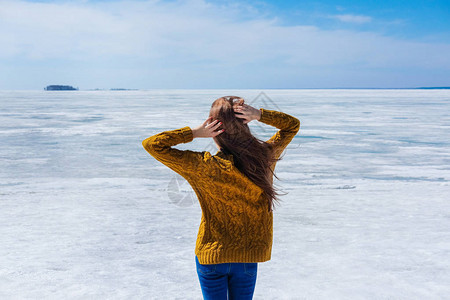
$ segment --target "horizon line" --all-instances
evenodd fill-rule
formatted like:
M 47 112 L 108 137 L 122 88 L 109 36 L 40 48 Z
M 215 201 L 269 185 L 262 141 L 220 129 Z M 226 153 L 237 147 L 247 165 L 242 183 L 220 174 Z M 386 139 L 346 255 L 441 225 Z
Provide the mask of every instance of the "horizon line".
M 74 91 L 128 91 L 159 90 L 258 90 L 256 89 L 263 90 L 286 90 L 319 89 L 450 89 L 450 86 L 431 86 L 429 87 L 335 87 L 313 88 L 141 88 L 143 89 L 135 88 L 103 88 L 83 89 L 71 90 Z M 40 90 L 47 91 L 43 89 L 0 89 L 0 91 L 42 91 Z M 59 90 L 62 91 L 68 91 L 66 90 Z M 53 90 L 48 92 L 54 92 Z

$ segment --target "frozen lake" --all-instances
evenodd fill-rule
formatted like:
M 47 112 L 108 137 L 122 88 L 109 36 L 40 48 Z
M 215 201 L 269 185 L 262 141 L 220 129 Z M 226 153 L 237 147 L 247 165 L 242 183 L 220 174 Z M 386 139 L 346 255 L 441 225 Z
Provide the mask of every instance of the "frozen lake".
M 288 193 L 274 212 L 274 235 L 272 260 L 259 264 L 254 299 L 444 299 L 450 292 L 450 90 L 160 90 L 138 91 L 0 91 L 0 299 L 203 299 L 195 268 L 194 249 L 201 211 L 193 191 L 183 178 L 151 157 L 142 147 L 142 140 L 161 131 L 200 125 L 207 117 L 211 103 L 220 96 L 233 95 L 244 97 L 253 107 L 280 110 L 296 117 L 301 121 L 300 131 L 288 147 L 283 160 L 277 163 L 276 172 L 281 181 L 273 180 L 278 188 Z M 180 144 L 175 148 L 217 152 L 212 139 L 195 139 L 191 144 Z M 254 121 L 248 124 L 258 138 L 267 139 L 276 132 L 275 128 Z

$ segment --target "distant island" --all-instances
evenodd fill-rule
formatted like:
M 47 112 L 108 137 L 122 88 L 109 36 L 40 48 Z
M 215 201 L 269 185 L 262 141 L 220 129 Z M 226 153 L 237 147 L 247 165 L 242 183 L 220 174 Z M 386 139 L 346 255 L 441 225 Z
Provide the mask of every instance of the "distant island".
M 71 86 L 67 85 L 49 85 L 43 89 L 49 91 L 60 90 L 78 90 L 78 88 L 75 88 Z
M 139 90 L 137 89 L 133 89 L 119 88 L 111 88 L 110 90 L 116 91 L 131 90 Z

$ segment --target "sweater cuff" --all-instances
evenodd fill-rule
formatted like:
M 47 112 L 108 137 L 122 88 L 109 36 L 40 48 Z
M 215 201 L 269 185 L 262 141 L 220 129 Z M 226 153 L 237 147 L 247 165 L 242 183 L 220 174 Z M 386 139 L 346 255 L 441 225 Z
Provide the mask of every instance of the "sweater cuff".
M 270 113 L 266 110 L 262 108 L 260 108 L 261 114 L 260 120 L 258 121 L 265 123 L 270 119 Z
M 193 134 L 192 129 L 188 126 L 181 128 L 182 133 L 183 137 L 183 143 L 187 143 L 192 141 L 193 139 Z

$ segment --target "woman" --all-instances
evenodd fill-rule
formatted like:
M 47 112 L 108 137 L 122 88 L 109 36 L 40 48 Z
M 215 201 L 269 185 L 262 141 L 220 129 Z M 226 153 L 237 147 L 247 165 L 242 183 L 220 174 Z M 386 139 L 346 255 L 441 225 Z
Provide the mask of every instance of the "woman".
M 254 108 L 244 103 L 244 99 L 234 96 L 226 96 L 216 99 L 212 104 L 208 118 L 199 126 L 192 129 L 188 126 L 178 129 L 162 132 L 145 139 L 142 143 L 145 149 L 156 159 L 185 178 L 196 192 L 202 211 L 202 215 L 196 242 L 195 257 L 198 275 L 204 299 L 227 299 L 227 292 L 229 299 L 252 299 L 256 282 L 258 262 L 264 262 L 271 259 L 274 200 L 279 200 L 273 184 L 274 168 L 281 154 L 300 129 L 300 122 L 297 118 L 278 111 Z M 215 156 L 207 151 L 201 152 L 172 148 L 175 144 L 191 142 L 195 138 L 208 138 L 212 137 L 219 149 Z M 278 132 L 265 142 L 253 136 L 247 124 L 254 120 L 279 128 Z

